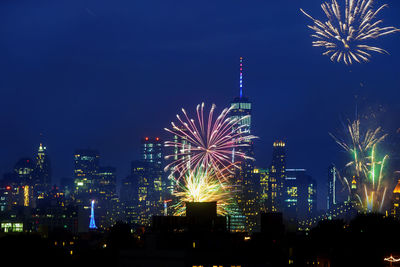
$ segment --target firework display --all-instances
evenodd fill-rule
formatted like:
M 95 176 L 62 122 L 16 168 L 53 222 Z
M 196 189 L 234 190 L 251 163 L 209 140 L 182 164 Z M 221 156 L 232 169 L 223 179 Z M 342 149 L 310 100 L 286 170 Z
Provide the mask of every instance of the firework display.
M 377 145 L 385 139 L 387 135 L 382 133 L 382 129 L 379 127 L 375 129 L 368 129 L 362 132 L 360 120 L 356 120 L 349 123 L 347 127 L 348 141 L 342 140 L 330 134 L 339 145 L 351 155 L 351 161 L 346 164 L 346 173 L 352 177 L 350 180 L 349 177 L 338 175 L 348 190 L 349 196 L 359 201 L 364 208 L 369 211 L 381 211 L 385 201 L 386 192 L 387 188 L 384 182 L 385 174 L 385 163 L 388 158 L 388 154 L 380 158 L 377 154 Z
M 229 115 L 232 108 L 225 108 L 215 119 L 214 116 L 216 105 L 212 105 L 208 115 L 205 116 L 204 103 L 197 105 L 196 112 L 196 120 L 190 118 L 186 111 L 182 108 L 183 118 L 177 114 L 178 124 L 171 123 L 172 129 L 164 129 L 173 135 L 173 141 L 165 141 L 165 146 L 174 149 L 173 153 L 165 157 L 167 159 L 173 159 L 173 161 L 165 167 L 165 171 L 171 171 L 170 179 L 173 179 L 175 186 L 173 194 L 176 198 L 177 202 L 173 205 L 174 214 L 179 216 L 184 215 L 186 210 L 185 205 L 186 202 L 217 202 L 217 213 L 220 215 L 226 215 L 230 210 L 233 190 L 229 178 L 234 171 L 240 167 L 240 162 L 252 158 L 246 155 L 241 148 L 250 146 L 251 139 L 257 138 L 249 134 L 246 130 L 247 125 L 242 121 L 247 119 L 246 115 L 240 118 Z
M 344 9 L 339 5 L 337 0 L 332 0 L 332 3 L 324 2 L 321 6 L 328 20 L 325 22 L 314 18 L 302 9 L 300 9 L 302 13 L 312 20 L 314 24 L 307 26 L 315 32 L 311 36 L 315 38 L 312 46 L 325 48 L 327 50 L 322 54 L 330 57 L 331 61 L 338 62 L 344 62 L 347 66 L 356 62 L 360 63 L 369 61 L 372 56 L 370 52 L 375 52 L 383 54 L 388 54 L 387 50 L 371 45 L 369 42 L 382 36 L 388 35 L 399 31 L 400 30 L 392 26 L 386 27 L 382 27 L 383 20 L 377 20 L 377 16 L 383 8 L 387 7 L 386 3 L 375 10 L 373 6 L 374 0 L 346 0 Z
M 348 167 L 353 166 L 355 170 L 356 176 L 368 176 L 368 154 L 370 150 L 375 145 L 379 143 L 385 139 L 387 135 L 382 133 L 381 127 L 374 129 L 367 129 L 364 135 L 360 130 L 360 121 L 361 120 L 357 119 L 347 125 L 348 140 L 342 140 L 330 134 L 339 145 L 348 152 L 352 155 L 352 160 L 345 166 Z
M 257 137 L 247 134 L 242 128 L 248 126 L 240 123 L 247 117 L 237 118 L 233 118 L 228 116 L 232 108 L 225 108 L 218 117 L 214 121 L 214 113 L 216 106 L 213 104 L 207 118 L 204 114 L 204 103 L 197 105 L 196 111 L 198 120 L 190 119 L 186 111 L 182 108 L 183 118 L 177 115 L 179 124 L 172 123 L 172 129 L 164 129 L 173 134 L 175 138 L 174 140 L 165 142 L 165 147 L 171 147 L 175 149 L 175 154 L 169 155 L 164 158 L 169 159 L 174 159 L 174 161 L 165 167 L 165 171 L 173 170 L 173 173 L 178 173 L 178 179 L 184 176 L 188 171 L 200 168 L 207 169 L 212 168 L 215 172 L 221 181 L 226 181 L 228 173 L 232 173 L 232 169 L 239 168 L 239 161 L 246 159 L 253 159 L 240 150 L 240 147 L 249 146 L 249 141 Z
M 228 212 L 228 207 L 230 206 L 231 192 L 228 185 L 221 183 L 212 169 L 205 169 L 200 168 L 188 171 L 184 177 L 178 182 L 174 194 L 179 199 L 178 203 L 174 207 L 176 216 L 181 216 L 185 214 L 185 202 L 217 202 L 217 213 L 220 215 L 226 215 Z

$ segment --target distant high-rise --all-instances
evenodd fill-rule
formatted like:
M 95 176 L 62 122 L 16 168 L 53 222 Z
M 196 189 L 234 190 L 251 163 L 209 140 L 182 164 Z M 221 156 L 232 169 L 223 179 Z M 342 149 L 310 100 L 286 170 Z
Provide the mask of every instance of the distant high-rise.
M 259 202 L 260 212 L 263 213 L 270 212 L 268 203 L 270 198 L 269 174 L 269 169 L 254 169 L 254 173 L 257 178 L 258 176 L 259 186 Z
M 251 232 L 256 225 L 256 217 L 258 213 L 258 198 L 255 179 L 253 173 L 254 166 L 253 161 L 248 159 L 248 160 L 241 160 L 241 167 L 234 176 L 234 184 L 236 191 L 236 201 L 239 209 L 231 217 L 231 227 L 234 231 L 244 229 Z M 231 110 L 229 115 L 232 119 L 239 120 L 238 126 L 240 130 L 232 129 L 239 132 L 249 134 L 251 133 L 252 104 L 247 97 L 244 96 L 243 89 L 243 58 L 240 56 L 239 69 L 239 96 L 235 98 L 230 104 Z M 250 139 L 242 142 L 247 142 L 248 146 L 242 147 L 239 150 L 252 158 L 254 156 L 253 143 Z M 239 159 L 234 158 L 235 153 L 232 153 L 232 162 L 237 162 Z M 245 218 L 244 227 L 243 226 L 242 218 Z
M 163 179 L 164 175 L 163 166 L 164 158 L 163 147 L 163 143 L 159 137 L 152 138 L 146 137 L 142 141 L 142 160 L 146 165 L 146 171 L 149 178 L 149 183 L 148 198 L 150 209 L 150 213 L 153 215 L 161 215 L 163 211 Z
M 97 175 L 99 168 L 99 162 L 100 156 L 98 152 L 94 150 L 87 149 L 81 150 L 76 151 L 74 155 L 74 161 L 75 165 L 74 172 L 74 196 L 76 204 L 86 206 L 87 208 L 90 203 L 92 196 L 96 191 L 93 185 L 94 185 Z
M 96 175 L 98 171 L 99 167 L 99 162 L 100 156 L 98 152 L 99 151 L 88 149 L 80 149 L 75 152 L 74 157 L 75 163 L 74 174 L 75 178 L 84 180 L 85 179 L 89 180 L 93 179 Z
M 399 180 L 394 190 L 393 189 L 391 208 L 391 214 L 394 218 L 399 219 L 400 219 L 400 178 Z
M 284 185 L 285 188 L 283 198 L 283 214 L 287 219 L 294 220 L 303 219 L 301 220 L 307 219 L 311 217 L 315 214 L 316 210 L 317 200 L 316 190 L 317 186 L 316 181 L 309 175 L 307 173 L 305 169 L 286 169 L 286 175 Z
M 151 221 L 151 216 L 158 215 L 162 215 L 164 210 L 163 201 L 163 147 L 162 142 L 159 137 L 154 138 L 146 137 L 141 140 L 141 147 L 140 160 L 134 161 L 132 163 L 131 175 L 123 181 L 123 188 L 121 192 L 123 194 L 125 214 L 126 219 L 131 223 L 137 223 L 143 225 L 149 225 Z M 126 194 L 133 190 L 135 193 L 135 197 L 131 196 L 131 199 L 127 199 Z M 132 216 L 137 215 L 137 220 Z
M 28 158 L 22 158 L 15 164 L 14 169 L 14 171 L 16 175 L 17 181 L 15 181 L 21 185 L 26 185 L 24 184 L 32 185 L 33 183 L 33 173 L 35 168 L 35 164 L 33 163 L 32 159 Z
M 132 161 L 132 169 L 131 173 L 132 177 L 137 183 L 137 205 L 138 223 L 142 225 L 149 225 L 151 216 L 150 209 L 150 203 L 149 196 L 151 180 L 149 169 L 149 163 L 141 161 Z
M 34 182 L 35 190 L 37 195 L 43 194 L 47 194 L 51 189 L 52 188 L 51 181 L 51 166 L 49 157 L 47 153 L 47 148 L 41 143 L 40 143 L 37 154 L 36 158 L 36 162 L 34 178 Z
M 268 209 L 272 212 L 278 212 L 282 211 L 283 198 L 284 188 L 284 184 L 286 176 L 285 172 L 286 166 L 286 146 L 285 142 L 281 141 L 277 141 L 273 143 L 272 161 L 270 169 L 270 180 L 269 178 L 270 186 L 270 198 L 269 202 L 270 208 Z
M 35 165 L 30 158 L 21 158 L 16 164 L 14 168 L 15 178 L 16 180 L 12 181 L 11 186 L 17 190 L 12 192 L 15 194 L 17 206 L 22 206 L 29 207 L 35 206 L 34 187 L 34 173 Z
M 117 206 L 119 202 L 116 192 L 116 168 L 112 167 L 99 167 L 98 174 L 97 172 L 96 178 L 93 183 L 92 190 L 97 193 L 93 195 L 96 199 L 97 205 L 96 209 L 97 213 L 97 223 L 101 229 L 102 228 L 112 226 L 116 221 L 118 217 L 118 210 Z
M 333 164 L 329 166 L 328 173 L 328 177 L 327 188 L 328 192 L 327 199 L 327 208 L 328 210 L 332 208 L 336 205 L 336 185 L 338 178 L 338 173 L 335 165 Z
M 163 144 L 160 138 L 158 137 L 153 138 L 147 137 L 146 137 L 142 139 L 142 151 L 141 155 L 144 162 L 148 162 L 153 163 L 162 167 L 163 161 Z
M 131 225 L 139 224 L 138 205 L 138 181 L 137 177 L 132 174 L 122 180 L 120 191 L 120 198 L 125 222 Z

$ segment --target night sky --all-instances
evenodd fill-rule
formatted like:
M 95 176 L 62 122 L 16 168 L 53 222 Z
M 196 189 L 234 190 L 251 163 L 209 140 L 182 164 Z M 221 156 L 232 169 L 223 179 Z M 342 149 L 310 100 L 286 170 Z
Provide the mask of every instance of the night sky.
M 194 112 L 195 105 L 204 101 L 208 106 L 215 102 L 220 112 L 238 93 L 238 63 L 240 55 L 245 57 L 244 93 L 253 103 L 253 133 L 260 137 L 256 142 L 256 166 L 266 167 L 270 164 L 273 140 L 284 139 L 288 146 L 288 167 L 306 168 L 319 184 L 319 208 L 324 208 L 322 197 L 325 192 L 327 168 L 331 162 L 343 162 L 346 156 L 327 133 L 341 133 L 342 121 L 354 117 L 356 107 L 360 114 L 378 110 L 376 123 L 383 125 L 386 132 L 392 135 L 400 125 L 399 111 L 400 81 L 400 33 L 378 39 L 375 44 L 389 51 L 391 55 L 374 55 L 371 63 L 347 67 L 343 64 L 335 64 L 321 54 L 323 50 L 311 46 L 311 31 L 306 26 L 311 21 L 299 12 L 300 6 L 317 18 L 324 18 L 318 1 L 303 0 L 251 1 L 222 0 L 214 1 L 173 1 L 91 0 L 45 1 L 1 0 L 0 5 L 0 118 L 1 127 L 0 173 L 11 171 L 17 160 L 25 155 L 32 158 L 41 139 L 46 143 L 52 162 L 54 182 L 58 182 L 61 177 L 73 177 L 73 151 L 78 148 L 92 148 L 100 150 L 102 165 L 116 166 L 119 180 L 129 174 L 130 161 L 139 157 L 140 138 L 144 136 L 169 137 L 163 130 L 183 107 Z M 376 3 L 387 3 L 391 6 L 380 13 L 385 25 L 400 27 L 400 0 L 384 0 Z

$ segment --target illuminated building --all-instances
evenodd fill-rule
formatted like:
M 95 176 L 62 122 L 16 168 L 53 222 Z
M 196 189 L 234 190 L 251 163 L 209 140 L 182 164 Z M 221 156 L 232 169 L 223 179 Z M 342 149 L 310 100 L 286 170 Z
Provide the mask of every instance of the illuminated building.
M 36 159 L 34 174 L 34 186 L 35 196 L 37 196 L 41 194 L 47 194 L 51 189 L 51 166 L 49 157 L 47 153 L 47 148 L 41 143 L 40 143 L 37 154 Z
M 21 206 L 20 199 L 22 197 L 20 193 L 22 187 L 15 181 L 17 177 L 16 177 L 14 173 L 7 173 L 6 175 L 5 173 L 3 180 L 0 181 L 0 212 L 10 211 L 11 210 L 18 206 Z
M 74 194 L 75 204 L 82 205 L 88 208 L 88 203 L 90 203 L 91 196 L 95 193 L 93 186 L 95 180 L 99 169 L 99 159 L 100 157 L 98 152 L 94 150 L 77 150 L 74 155 L 74 161 L 75 165 L 74 172 Z
M 26 185 L 24 184 L 31 185 L 32 183 L 33 177 L 33 173 L 35 166 L 33 162 L 30 158 L 23 158 L 19 160 L 18 161 L 14 167 L 14 171 L 16 175 L 18 180 L 16 182 L 20 185 Z
M 400 219 L 400 180 L 399 180 L 394 190 L 393 191 L 391 207 L 391 214 L 394 218 L 399 219 Z
M 164 213 L 163 190 L 163 144 L 159 137 L 154 138 L 146 137 L 141 140 L 141 145 L 140 160 L 132 161 L 131 175 L 124 180 L 121 189 L 121 198 L 126 221 L 131 224 L 138 224 L 150 226 L 151 216 L 156 215 L 160 215 Z
M 160 182 L 161 180 L 161 176 L 160 169 L 153 163 L 149 162 L 137 161 L 133 161 L 132 164 L 132 171 L 131 175 L 135 185 L 137 184 L 137 191 L 136 191 L 138 223 L 142 225 L 150 225 L 151 220 L 151 216 L 158 215 L 162 215 L 164 211 L 162 196 L 162 190 Z
M 316 205 L 317 197 L 316 190 L 317 186 L 316 182 L 312 177 L 307 174 L 305 169 L 286 169 L 286 175 L 284 185 L 285 189 L 283 207 L 283 216 L 293 222 L 299 219 L 303 220 L 307 218 L 311 217 L 315 214 L 317 206 Z
M 298 193 L 299 195 L 299 190 L 298 177 L 287 174 L 288 175 L 285 179 L 285 187 L 286 191 L 284 195 L 284 205 L 283 209 L 284 215 L 287 218 L 292 221 L 296 221 L 298 216 L 298 202 L 299 198 Z
M 75 206 L 65 206 L 59 205 L 62 201 L 62 196 L 59 200 L 60 196 L 56 196 L 56 200 L 53 196 L 50 204 L 46 205 L 42 205 L 32 210 L 33 228 L 32 230 L 45 234 L 51 231 L 57 230 L 61 229 L 69 231 L 75 234 L 78 233 L 78 222 L 79 224 L 78 212 L 79 208 Z M 62 194 L 59 191 L 58 194 Z M 86 218 L 85 218 L 87 223 L 87 216 Z M 81 232 L 86 232 L 86 230 Z
M 338 180 L 338 175 L 336 167 L 333 163 L 329 168 L 328 171 L 328 180 L 327 184 L 328 188 L 327 203 L 327 208 L 328 210 L 335 206 L 337 202 L 336 199 L 336 184 Z
M 93 190 L 95 193 L 94 195 L 96 199 L 97 205 L 96 204 L 97 223 L 100 228 L 105 228 L 113 225 L 119 217 L 118 208 L 119 200 L 116 193 L 116 169 L 113 167 L 99 167 L 99 169 L 93 184 Z
M 22 158 L 15 164 L 14 170 L 16 177 L 15 176 L 16 181 L 12 181 L 11 187 L 17 189 L 13 192 L 17 195 L 16 205 L 28 207 L 32 207 L 36 205 L 33 192 L 34 176 L 34 172 L 35 166 L 33 162 L 30 158 Z
M 164 174 L 163 167 L 163 143 L 159 137 L 151 138 L 146 136 L 142 141 L 142 161 L 146 163 L 146 171 L 149 178 L 148 199 L 150 207 L 150 213 L 153 215 L 162 215 L 164 206 L 163 203 L 163 178 Z
M 253 173 L 255 174 L 255 177 L 258 177 L 259 185 L 259 198 L 260 212 L 263 213 L 269 212 L 269 208 L 268 203 L 270 197 L 269 176 L 269 170 L 267 169 L 254 169 Z
M 359 200 L 357 196 L 357 181 L 355 176 L 353 176 L 353 178 L 351 182 L 351 188 L 350 186 L 351 193 L 348 200 L 354 202 L 358 202 Z
M 237 205 L 237 209 L 233 209 L 234 214 L 231 214 L 231 229 L 234 231 L 239 231 L 243 229 L 250 232 L 253 231 L 256 226 L 256 220 L 258 213 L 258 193 L 253 173 L 254 166 L 252 160 L 243 160 L 241 163 L 241 167 L 238 171 L 237 169 L 233 179 L 235 191 L 235 198 Z M 243 89 L 243 58 L 240 56 L 239 69 L 239 96 L 235 98 L 231 103 L 231 110 L 229 115 L 232 119 L 239 120 L 237 127 L 241 127 L 239 132 L 249 134 L 251 133 L 252 109 L 252 104 L 247 97 L 244 96 Z M 242 152 L 251 157 L 254 157 L 253 142 L 248 139 L 248 146 L 240 148 Z M 234 153 L 232 153 L 232 162 L 239 160 L 234 158 Z M 246 220 L 243 222 L 243 217 Z
M 163 144 L 160 138 L 158 137 L 154 138 L 146 137 L 142 139 L 142 150 L 141 154 L 143 162 L 148 162 L 155 163 L 160 166 L 164 165 L 163 164 Z
M 133 161 L 132 164 L 132 172 L 131 174 L 133 179 L 137 181 L 137 197 L 138 223 L 142 225 L 149 225 L 151 216 L 150 211 L 150 203 L 149 199 L 150 183 L 149 171 L 148 170 L 149 164 L 142 161 Z
M 277 141 L 273 143 L 272 160 L 270 170 L 269 182 L 270 186 L 270 194 L 269 207 L 269 211 L 273 212 L 277 212 L 282 211 L 283 200 L 284 192 L 284 184 L 286 176 L 285 170 L 286 166 L 286 144 L 282 141 Z
M 7 183 L 4 183 L 0 184 L 0 213 L 3 212 L 10 210 L 12 198 L 12 188 L 11 186 L 6 184 Z
M 190 159 L 190 154 L 191 144 L 188 142 L 186 137 L 182 137 L 177 135 L 174 135 L 173 139 L 175 144 L 173 148 L 173 161 L 178 161 L 176 160 L 181 159 L 184 161 L 188 159 Z M 168 199 L 175 202 L 176 200 L 174 195 L 173 197 L 173 193 L 175 188 L 175 182 L 176 180 L 179 176 L 179 174 L 175 172 L 172 166 L 170 170 L 170 174 L 165 180 L 164 186 L 163 184 L 165 194 L 164 195 L 164 199 Z M 189 152 L 184 154 L 186 155 L 181 155 L 181 153 L 180 149 L 185 150 Z M 187 132 L 187 128 L 180 128 L 181 131 L 186 132 Z M 177 145 L 178 143 L 182 144 L 181 148 Z
M 26 185 L 21 188 L 23 188 L 23 192 L 24 198 L 23 196 L 24 201 L 23 199 L 24 202 L 23 206 L 28 207 L 29 207 L 30 201 L 30 186 Z
M 1 222 L 0 225 L 0 231 L 5 233 L 14 232 L 23 232 L 24 228 L 24 226 L 23 222 Z

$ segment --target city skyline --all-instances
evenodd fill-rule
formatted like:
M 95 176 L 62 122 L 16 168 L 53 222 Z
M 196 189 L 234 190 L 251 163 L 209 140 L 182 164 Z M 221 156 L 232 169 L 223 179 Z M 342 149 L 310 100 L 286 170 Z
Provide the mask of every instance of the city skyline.
M 0 2 L 0 189 L 0 249 L 14 265 L 45 266 L 247 267 L 273 266 L 292 267 L 400 266 L 400 87 L 400 0 L 311 0 L 250 1 L 228 0 L 211 1 L 47 0 L 4 1 Z
M 130 162 L 137 157 L 140 145 L 139 139 L 147 135 L 165 137 L 163 130 L 182 106 L 188 109 L 203 101 L 210 105 L 214 102 L 221 111 L 239 91 L 238 58 L 242 55 L 246 60 L 244 79 L 245 94 L 253 101 L 253 133 L 260 137 L 255 146 L 256 166 L 262 168 L 268 166 L 271 159 L 270 147 L 274 141 L 283 139 L 288 145 L 288 166 L 295 168 L 306 168 L 318 182 L 319 192 L 325 192 L 326 169 L 332 162 L 339 166 L 345 156 L 331 139 L 327 132 L 335 132 L 347 118 L 353 119 L 356 108 L 360 114 L 369 113 L 370 106 L 376 110 L 382 105 L 386 113 L 377 120 L 392 137 L 400 124 L 394 115 L 400 110 L 396 102 L 398 80 L 395 66 L 400 58 L 398 48 L 399 34 L 379 40 L 392 55 L 375 56 L 369 64 L 349 67 L 331 63 L 310 45 L 309 32 L 305 26 L 309 22 L 299 10 L 300 6 L 314 15 L 321 12 L 319 5 L 302 1 L 295 5 L 283 1 L 262 6 L 251 4 L 244 6 L 234 2 L 226 7 L 223 2 L 214 4 L 219 13 L 188 3 L 183 5 L 181 9 L 193 12 L 194 16 L 189 19 L 193 32 L 180 23 L 188 18 L 173 8 L 169 8 L 171 15 L 180 14 L 173 19 L 168 16 L 161 16 L 153 23 L 134 10 L 151 10 L 150 4 L 137 5 L 117 2 L 112 6 L 71 1 L 67 3 L 52 4 L 45 2 L 40 11 L 29 5 L 23 7 L 28 16 L 18 20 L 6 14 L 19 11 L 19 3 L 1 3 L 5 28 L 16 35 L 5 34 L 0 67 L 4 75 L 0 83 L 2 98 L 8 100 L 1 106 L 4 143 L 0 152 L 0 173 L 8 172 L 20 157 L 33 155 L 39 143 L 43 141 L 52 160 L 53 181 L 72 176 L 74 149 L 91 147 L 100 151 L 104 164 L 116 167 L 119 181 L 130 173 Z M 390 25 L 400 25 L 400 19 L 395 16 L 400 9 L 400 4 L 395 1 L 388 1 L 390 8 L 385 10 L 385 21 Z M 54 28 L 44 21 L 51 19 L 64 36 L 75 36 L 63 46 L 52 34 L 40 35 L 40 28 L 55 34 Z M 289 15 L 291 15 L 277 28 L 272 26 L 278 16 Z M 11 63 L 20 57 L 25 68 L 21 69 Z M 75 15 L 81 28 L 67 23 Z M 86 49 L 95 39 L 97 50 L 91 51 Z M 162 33 L 167 25 L 176 30 L 169 30 L 171 37 Z M 111 41 L 118 34 L 121 38 L 119 46 Z M 54 57 L 42 49 L 50 48 L 58 57 Z M 139 42 L 134 33 L 147 37 Z M 179 35 L 184 40 L 178 44 L 175 40 Z M 100 30 L 95 27 L 99 23 L 106 26 Z M 27 40 L 31 40 L 36 32 L 34 41 L 27 46 Z M 23 80 L 16 79 L 20 73 L 25 75 Z M 162 14 L 160 5 L 154 12 Z M 227 22 L 218 21 L 217 17 L 223 17 Z M 139 21 L 143 27 L 133 27 Z M 200 25 L 195 19 L 204 18 Z M 52 14 L 63 14 L 56 19 Z M 121 15 L 116 20 L 114 13 Z

